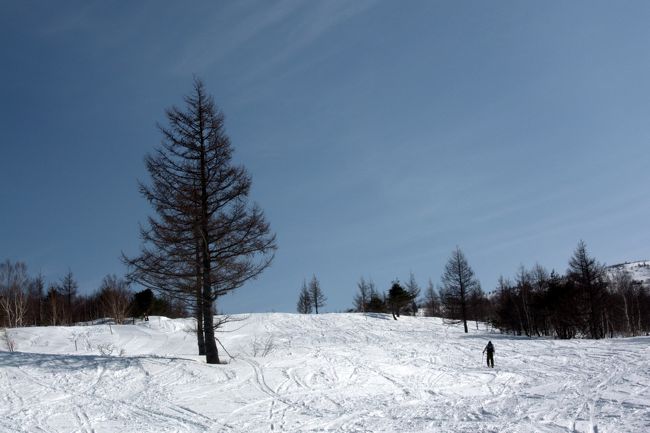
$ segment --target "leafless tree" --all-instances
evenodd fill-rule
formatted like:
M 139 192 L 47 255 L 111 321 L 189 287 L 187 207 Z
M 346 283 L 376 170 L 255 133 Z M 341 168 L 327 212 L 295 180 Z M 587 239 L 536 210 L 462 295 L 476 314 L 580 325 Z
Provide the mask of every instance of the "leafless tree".
M 58 292 L 62 295 L 65 302 L 65 320 L 67 324 L 72 324 L 75 320 L 73 308 L 73 303 L 76 299 L 78 288 L 78 284 L 71 270 L 69 268 L 68 271 L 60 281 Z
M 320 283 L 314 274 L 309 284 L 309 292 L 310 298 L 316 314 L 318 314 L 319 308 L 325 306 L 327 298 L 321 290 Z
M 360 312 L 366 312 L 368 305 L 370 301 L 371 294 L 374 289 L 374 282 L 371 280 L 366 281 L 362 276 L 357 284 L 358 292 L 354 298 L 354 305 L 355 311 Z
M 63 299 L 57 288 L 56 284 L 50 284 L 47 294 L 47 305 L 49 320 L 49 324 L 53 326 L 59 325 L 63 309 Z
M 309 291 L 305 280 L 303 283 L 299 294 L 299 298 L 297 304 L 297 312 L 303 314 L 308 314 L 312 312 L 312 303 Z
M 632 307 L 636 297 L 636 286 L 630 273 L 623 269 L 617 269 L 609 276 L 609 286 L 613 293 L 619 296 L 622 303 L 622 310 L 625 320 L 625 333 L 628 335 L 636 335 L 636 322 L 632 319 L 634 314 Z
M 425 309 L 425 314 L 429 317 L 433 317 L 439 314 L 440 304 L 440 299 L 434 287 L 433 282 L 429 279 L 427 287 L 425 291 L 424 297 L 424 301 L 423 305 Z
M 119 278 L 115 275 L 106 275 L 103 280 L 99 292 L 99 298 L 104 315 L 114 319 L 116 323 L 123 324 L 127 315 L 132 299 L 132 294 L 129 288 L 129 283 L 124 279 Z
M 0 309 L 3 313 L 0 317 L 0 326 L 4 321 L 4 325 L 10 327 L 19 327 L 24 325 L 24 320 L 27 313 L 29 279 L 27 273 L 27 268 L 25 264 L 21 262 L 12 263 L 11 261 L 7 260 L 0 264 Z
M 35 278 L 31 279 L 28 291 L 28 311 L 27 320 L 30 325 L 43 325 L 45 322 L 44 312 L 45 292 L 45 282 L 44 277 L 39 273 Z
M 412 270 L 409 274 L 409 280 L 405 284 L 405 288 L 409 293 L 412 299 L 410 307 L 411 312 L 414 316 L 417 312 L 417 300 L 421 293 L 421 289 L 418 284 L 413 273 Z
M 467 322 L 468 318 L 468 303 L 470 294 L 479 284 L 478 280 L 475 278 L 474 273 L 469 264 L 462 251 L 457 247 L 452 253 L 450 258 L 447 263 L 442 277 L 443 291 L 441 291 L 441 297 L 449 318 L 453 320 L 459 320 L 463 322 L 465 334 L 468 332 Z
M 181 298 L 193 298 L 202 319 L 206 358 L 207 363 L 220 363 L 215 335 L 214 306 L 218 297 L 238 288 L 261 274 L 271 264 L 276 246 L 274 237 L 260 207 L 248 203 L 251 179 L 244 167 L 232 163 L 232 147 L 224 129 L 224 117 L 218 110 L 199 79 L 195 79 L 192 94 L 186 97 L 184 110 L 173 107 L 166 111 L 168 125 L 160 128 L 163 138 L 161 147 L 145 158 L 146 166 L 151 178 L 151 185 L 140 184 L 141 191 L 154 208 L 157 216 L 149 218 L 149 227 L 142 230 L 143 247 L 141 256 L 131 259 L 124 257 L 131 268 L 130 278 L 148 287 L 167 290 Z

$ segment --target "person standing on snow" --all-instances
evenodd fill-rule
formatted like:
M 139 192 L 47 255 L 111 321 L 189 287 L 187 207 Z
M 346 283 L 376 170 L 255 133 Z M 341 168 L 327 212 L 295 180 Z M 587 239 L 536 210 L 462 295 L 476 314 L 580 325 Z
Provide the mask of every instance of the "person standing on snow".
M 484 355 L 487 351 L 487 363 L 488 367 L 494 368 L 494 352 L 495 350 L 493 345 L 490 340 L 483 351 Z

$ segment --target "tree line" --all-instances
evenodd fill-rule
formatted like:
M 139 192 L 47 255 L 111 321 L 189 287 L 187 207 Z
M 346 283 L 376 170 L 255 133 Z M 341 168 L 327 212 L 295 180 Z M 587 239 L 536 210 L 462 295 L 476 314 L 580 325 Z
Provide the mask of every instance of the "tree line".
M 630 273 L 621 269 L 608 269 L 588 253 L 585 243 L 581 241 L 571 256 L 565 274 L 549 271 L 539 264 L 528 270 L 521 266 L 513 280 L 501 277 L 492 299 L 491 319 L 494 325 L 505 332 L 529 336 L 552 336 L 564 339 L 583 337 L 597 339 L 606 337 L 643 335 L 650 331 L 650 290 L 639 281 L 634 281 Z
M 606 337 L 643 335 L 650 332 L 650 289 L 632 278 L 630 273 L 622 269 L 608 268 L 589 255 L 585 242 L 580 241 L 569 261 L 567 270 L 563 275 L 537 264 L 530 269 L 521 266 L 513 279 L 500 277 L 494 291 L 486 295 L 463 253 L 458 247 L 453 251 L 444 268 L 438 288 L 429 280 L 426 290 L 422 294 L 412 272 L 404 288 L 396 279 L 386 292 L 379 291 L 371 279 L 361 278 L 357 285 L 357 292 L 353 298 L 354 306 L 350 311 L 360 312 L 391 313 L 395 320 L 400 314 L 432 316 L 442 317 L 447 323 L 463 323 L 464 331 L 468 333 L 468 322 L 474 321 L 478 330 L 480 322 L 504 332 L 517 335 L 553 337 L 563 339 L 581 337 L 598 339 Z
M 124 323 L 128 317 L 140 317 L 150 314 L 172 317 L 185 317 L 186 313 L 184 305 L 164 296 L 156 295 L 149 289 L 138 292 L 133 292 L 128 281 L 115 275 L 106 275 L 99 286 L 94 292 L 87 294 L 79 294 L 79 285 L 71 269 L 59 280 L 47 283 L 41 274 L 29 275 L 27 265 L 23 262 L 6 260 L 0 264 L 0 327 L 45 326 L 65 326 L 108 318 L 112 319 L 117 323 Z

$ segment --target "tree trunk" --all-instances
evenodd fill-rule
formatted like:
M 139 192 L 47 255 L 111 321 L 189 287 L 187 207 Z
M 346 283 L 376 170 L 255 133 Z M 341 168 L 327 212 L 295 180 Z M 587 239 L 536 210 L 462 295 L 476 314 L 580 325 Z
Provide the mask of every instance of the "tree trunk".
M 220 364 L 218 350 L 214 333 L 213 300 L 212 292 L 210 244 L 208 225 L 209 224 L 208 203 L 205 141 L 204 128 L 205 128 L 202 110 L 203 106 L 202 96 L 199 92 L 198 96 L 200 145 L 201 149 L 200 154 L 201 212 L 201 216 L 200 220 L 201 224 L 202 270 L 202 307 L 204 326 L 206 362 L 209 364 Z
M 197 293 L 197 300 L 196 315 L 197 327 L 196 331 L 197 335 L 197 340 L 199 355 L 202 356 L 206 354 L 205 349 L 205 342 L 203 320 L 202 303 L 200 299 L 200 293 Z
M 465 291 L 464 287 L 461 286 L 460 296 L 461 298 L 461 308 L 462 316 L 464 327 L 464 333 L 468 333 L 467 319 L 466 306 L 466 302 L 465 295 L 464 291 Z
M 204 290 L 203 303 L 202 307 L 204 328 L 205 342 L 205 348 L 206 362 L 209 364 L 220 364 L 217 345 L 216 343 L 214 325 L 214 319 L 212 309 L 213 302 L 211 298 L 211 289 L 209 286 L 206 290 L 206 285 L 204 282 Z
M 206 354 L 205 347 L 205 339 L 203 321 L 202 297 L 201 276 L 201 258 L 200 251 L 201 253 L 200 242 L 197 242 L 196 246 L 195 255 L 196 288 L 196 301 L 195 312 L 197 324 L 196 333 L 197 331 L 197 342 L 199 355 L 202 356 Z
M 628 336 L 632 334 L 632 329 L 630 317 L 629 313 L 629 309 L 627 299 L 624 292 L 621 292 L 622 297 L 624 304 L 624 311 L 626 319 L 627 330 L 627 334 Z

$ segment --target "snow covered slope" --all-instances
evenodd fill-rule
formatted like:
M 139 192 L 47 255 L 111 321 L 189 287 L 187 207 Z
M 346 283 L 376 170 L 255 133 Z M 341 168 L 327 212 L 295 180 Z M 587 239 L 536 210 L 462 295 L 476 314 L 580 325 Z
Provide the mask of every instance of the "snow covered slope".
M 628 262 L 621 264 L 610 266 L 609 269 L 616 270 L 625 270 L 629 272 L 634 280 L 642 282 L 646 287 L 650 287 L 650 261 L 637 261 L 635 262 Z
M 465 336 L 458 327 L 445 325 L 438 319 L 403 317 L 397 322 L 384 315 L 338 314 L 310 315 L 278 314 L 254 314 L 241 322 L 228 324 L 231 331 L 220 335 L 232 357 L 225 366 L 205 365 L 195 353 L 194 337 L 186 331 L 193 322 L 153 317 L 150 322 L 135 325 L 9 329 L 8 334 L 16 343 L 17 353 L 0 352 L 0 432 L 463 432 L 650 432 L 650 337 L 593 341 L 585 340 L 561 341 L 507 337 L 476 330 Z M 490 338 L 496 346 L 496 369 L 487 368 L 480 352 Z

